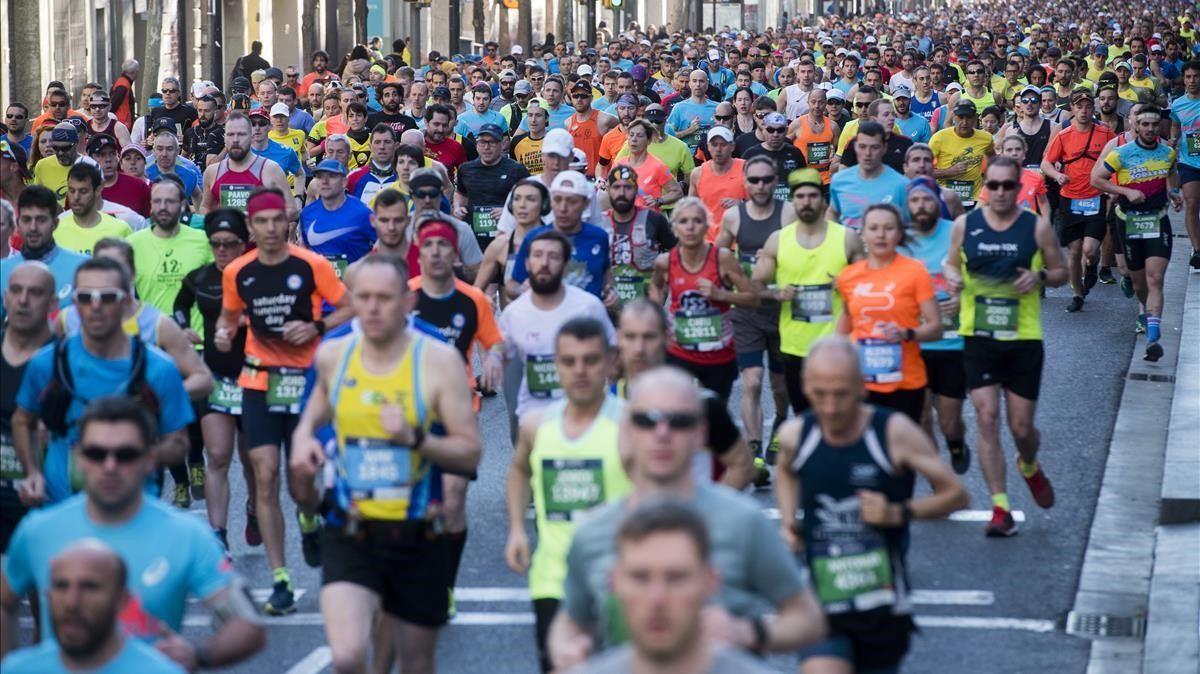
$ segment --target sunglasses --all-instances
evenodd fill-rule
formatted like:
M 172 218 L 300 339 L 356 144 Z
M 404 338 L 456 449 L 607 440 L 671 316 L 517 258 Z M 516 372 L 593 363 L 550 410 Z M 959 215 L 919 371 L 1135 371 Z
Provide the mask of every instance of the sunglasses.
M 632 412 L 630 416 L 631 421 L 635 427 L 646 430 L 655 429 L 661 421 L 665 421 L 669 429 L 675 431 L 688 430 L 697 426 L 701 420 L 698 414 L 684 412 L 663 412 L 656 410 Z
M 1026 104 L 1038 104 L 1042 101 L 1040 97 L 1026 97 L 1020 99 L 1020 102 Z
M 413 197 L 420 199 L 436 199 L 440 197 L 442 193 L 436 190 L 420 190 L 413 192 Z
M 715 120 L 721 120 L 723 121 L 728 120 L 732 120 L 734 117 L 734 115 L 714 115 Z
M 74 145 L 52 145 L 52 149 L 55 154 L 71 152 L 74 148 Z
M 764 112 L 762 113 L 755 113 L 755 118 L 760 120 L 765 119 L 765 118 L 769 113 Z
M 1019 185 L 1019 181 L 1007 180 L 1002 181 L 994 180 L 985 181 L 986 188 L 991 192 L 1002 190 L 1005 191 L 1011 191 L 1016 189 Z
M 576 100 L 589 99 L 592 97 L 588 94 L 581 93 L 571 94 L 571 98 Z
M 222 241 L 209 239 L 209 246 L 214 249 L 225 250 L 232 250 L 244 245 L 244 242 L 237 240 L 228 240 Z
M 967 70 L 966 73 L 968 75 L 979 75 L 984 73 L 984 71 L 982 70 L 977 69 L 973 70 Z
M 180 93 L 180 89 L 161 89 L 161 93 L 166 94 L 176 94 Z
M 113 449 L 94 446 L 85 446 L 80 449 L 81 456 L 90 462 L 103 465 L 111 458 L 119 464 L 131 464 L 141 459 L 147 454 L 146 450 L 132 446 L 124 446 Z
M 10 119 L 25 119 L 26 117 L 25 115 L 19 114 L 7 114 L 6 113 L 5 118 Z
M 868 102 L 860 102 L 856 101 L 854 104 L 855 109 L 856 108 L 866 108 L 871 104 Z
M 785 133 L 787 129 L 786 127 L 769 127 L 764 130 L 768 133 Z
M 74 299 L 77 304 L 84 304 L 93 306 L 102 305 L 111 305 L 122 301 L 126 296 L 126 291 L 119 289 L 107 289 L 93 290 L 82 289 L 74 291 Z
M 748 183 L 757 185 L 758 184 L 768 184 L 777 180 L 776 176 L 746 176 L 745 179 Z
M 251 122 L 252 126 L 259 127 L 265 127 L 270 126 L 270 122 L 265 120 L 257 119 Z

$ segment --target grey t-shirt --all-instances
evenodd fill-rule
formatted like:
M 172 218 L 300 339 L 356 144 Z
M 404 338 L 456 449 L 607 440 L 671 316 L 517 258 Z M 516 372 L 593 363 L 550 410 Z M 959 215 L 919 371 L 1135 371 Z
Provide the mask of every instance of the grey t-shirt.
M 720 648 L 714 655 L 709 668 L 696 674 L 770 674 L 775 671 L 767 667 L 753 657 L 732 649 Z M 627 674 L 633 670 L 633 646 L 627 645 L 606 652 L 579 667 L 569 670 L 569 674 Z
M 702 515 L 709 529 L 712 561 L 722 580 L 715 600 L 733 615 L 741 617 L 759 616 L 774 611 L 774 607 L 803 590 L 805 583 L 800 564 L 785 545 L 775 526 L 762 514 L 756 501 L 725 486 L 710 483 L 697 485 L 691 503 Z M 594 633 L 602 647 L 612 645 L 610 622 L 619 612 L 609 590 L 609 573 L 615 558 L 615 535 L 626 509 L 627 500 L 600 507 L 577 527 L 567 558 L 568 571 L 564 586 L 563 608 L 579 626 Z

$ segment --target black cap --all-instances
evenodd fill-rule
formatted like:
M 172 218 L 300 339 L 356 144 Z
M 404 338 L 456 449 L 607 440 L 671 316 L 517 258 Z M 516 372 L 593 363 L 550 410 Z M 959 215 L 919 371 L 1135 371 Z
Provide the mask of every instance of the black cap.
M 265 77 L 277 79 L 283 81 L 283 74 L 282 70 L 277 67 L 270 67 L 265 70 Z
M 577 90 L 582 91 L 587 93 L 591 93 L 592 87 L 589 83 L 584 80 L 580 79 L 575 81 L 571 86 L 569 90 L 573 92 Z
M 953 114 L 957 116 L 974 116 L 978 115 L 978 111 L 974 103 L 969 101 L 961 100 L 953 107 Z
M 444 184 L 440 175 L 435 169 L 427 168 L 422 168 L 412 172 L 409 181 L 409 188 L 413 191 L 423 187 L 434 187 L 440 191 L 444 188 Z
M 161 117 L 153 123 L 151 131 L 152 134 L 156 134 L 160 131 L 168 131 L 174 134 L 178 131 L 174 120 L 168 117 Z
M 476 137 L 479 138 L 485 136 L 489 136 L 497 140 L 502 140 L 505 134 L 499 125 L 492 123 L 484 123 L 476 133 Z
M 88 141 L 86 148 L 88 156 L 94 155 L 106 149 L 111 149 L 115 151 L 119 151 L 119 145 L 115 138 L 108 134 L 97 134 Z
M 451 93 L 448 87 L 444 86 L 439 86 L 433 89 L 432 95 L 433 98 L 440 98 L 451 99 Z
M 242 75 L 233 79 L 230 85 L 230 91 L 239 91 L 244 92 L 250 90 L 251 86 L 250 80 Z

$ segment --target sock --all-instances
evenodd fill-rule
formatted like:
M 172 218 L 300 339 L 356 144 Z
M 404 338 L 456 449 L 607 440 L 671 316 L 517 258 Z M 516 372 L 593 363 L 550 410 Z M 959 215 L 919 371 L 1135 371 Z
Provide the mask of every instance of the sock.
M 448 547 L 448 551 L 451 557 L 450 562 L 450 584 L 452 588 L 456 583 L 458 573 L 464 550 L 467 536 L 467 529 L 459 533 L 447 533 L 443 536 Z
M 754 457 L 760 457 L 762 444 L 760 440 L 749 440 L 747 443 Z
M 1010 511 L 1009 501 L 1006 493 L 992 494 L 993 507 L 998 507 L 1006 511 Z
M 964 448 L 964 440 L 962 439 L 953 440 L 947 438 L 946 440 L 947 446 L 949 451 L 956 454 L 961 452 Z
M 292 585 L 289 570 L 285 567 L 281 567 L 273 570 L 273 583 L 285 582 L 287 586 L 290 589 Z
M 307 515 L 302 512 L 298 513 L 299 526 L 302 533 L 307 534 L 312 533 L 318 529 L 320 525 L 320 519 L 318 515 Z
M 1147 342 L 1153 343 L 1159 341 L 1160 337 L 1160 317 L 1151 315 L 1146 316 L 1147 333 Z
M 1022 458 L 1018 457 L 1017 462 L 1017 466 L 1023 477 L 1028 478 L 1033 476 L 1039 469 L 1039 463 L 1035 460 L 1031 463 L 1027 464 Z

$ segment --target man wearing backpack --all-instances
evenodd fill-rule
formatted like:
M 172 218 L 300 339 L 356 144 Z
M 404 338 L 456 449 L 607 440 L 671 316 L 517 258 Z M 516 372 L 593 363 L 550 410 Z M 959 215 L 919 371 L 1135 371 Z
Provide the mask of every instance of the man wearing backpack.
M 74 301 L 81 318 L 81 333 L 42 348 L 29 362 L 18 392 L 12 427 L 14 448 L 27 476 L 17 493 L 26 506 L 63 501 L 81 486 L 70 449 L 79 440 L 76 424 L 90 400 L 123 391 L 151 411 L 157 422 L 157 441 L 153 449 L 159 466 L 183 461 L 188 449 L 187 426 L 195 416 L 179 374 L 169 357 L 154 347 L 145 346 L 140 339 L 126 335 L 121 326 L 129 281 L 128 272 L 115 260 L 94 257 L 81 264 L 75 275 Z M 39 420 L 50 430 L 50 440 L 43 463 L 34 459 Z

